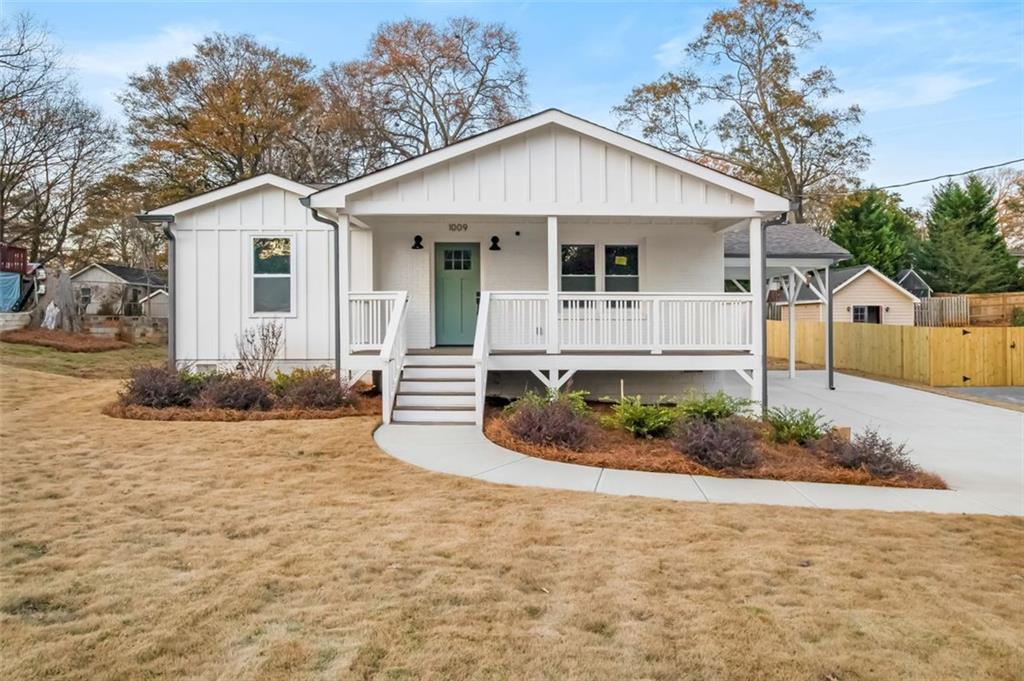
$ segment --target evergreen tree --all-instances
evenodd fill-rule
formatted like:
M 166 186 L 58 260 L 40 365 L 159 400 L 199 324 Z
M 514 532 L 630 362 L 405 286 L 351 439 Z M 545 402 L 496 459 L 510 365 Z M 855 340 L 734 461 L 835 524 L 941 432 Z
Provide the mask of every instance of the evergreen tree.
M 998 228 L 996 208 L 992 188 L 977 176 L 970 176 L 963 186 L 950 180 L 933 191 L 927 222 L 928 239 L 921 246 L 917 259 L 918 269 L 936 290 L 954 293 L 973 293 L 1017 290 L 1022 284 L 1021 273 Z
M 875 188 L 844 198 L 833 207 L 831 236 L 832 240 L 846 248 L 852 255 L 849 265 L 869 264 L 890 277 L 910 264 L 912 248 L 917 239 L 914 219 L 910 213 L 900 205 L 900 197 Z

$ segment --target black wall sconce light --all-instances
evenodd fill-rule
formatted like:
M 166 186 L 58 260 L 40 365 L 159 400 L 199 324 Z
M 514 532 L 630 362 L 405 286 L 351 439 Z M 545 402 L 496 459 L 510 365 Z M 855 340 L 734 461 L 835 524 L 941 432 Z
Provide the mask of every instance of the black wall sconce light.
M 412 250 L 420 250 L 424 248 L 422 242 L 424 238 L 420 235 L 415 235 L 413 241 Z
M 498 236 L 493 236 L 490 238 L 491 244 L 488 250 L 495 251 L 500 251 L 501 249 L 499 242 L 500 240 Z

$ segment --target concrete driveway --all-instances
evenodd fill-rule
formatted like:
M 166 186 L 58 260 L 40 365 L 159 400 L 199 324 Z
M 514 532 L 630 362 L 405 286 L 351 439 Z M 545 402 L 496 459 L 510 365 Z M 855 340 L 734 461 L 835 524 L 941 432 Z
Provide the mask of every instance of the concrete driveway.
M 1024 413 L 839 373 L 835 374 L 836 391 L 827 390 L 825 371 L 798 371 L 795 379 L 789 379 L 786 372 L 769 372 L 769 404 L 818 409 L 837 425 L 852 426 L 855 432 L 870 425 L 885 435 L 907 443 L 913 460 L 924 468 L 942 476 L 951 487 L 974 499 L 1016 514 L 1024 514 Z

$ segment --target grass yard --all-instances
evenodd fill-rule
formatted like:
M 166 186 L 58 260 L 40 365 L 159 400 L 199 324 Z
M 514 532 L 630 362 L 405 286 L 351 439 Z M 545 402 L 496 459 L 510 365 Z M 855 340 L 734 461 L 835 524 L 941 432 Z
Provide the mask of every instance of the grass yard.
M 141 422 L 112 419 L 99 412 L 117 391 L 118 381 L 88 380 L 0 365 L 0 473 L 0 679 L 37 679 L 712 679 L 837 681 L 915 679 L 1020 679 L 1024 663 L 1024 523 L 1017 519 L 709 505 L 506 487 L 419 470 L 387 457 L 373 445 L 374 417 L 321 421 L 218 423 Z
M 130 368 L 138 364 L 166 362 L 166 348 L 161 345 L 142 344 L 123 349 L 89 353 L 67 352 L 43 346 L 0 342 L 0 361 L 9 366 L 84 378 L 126 378 Z

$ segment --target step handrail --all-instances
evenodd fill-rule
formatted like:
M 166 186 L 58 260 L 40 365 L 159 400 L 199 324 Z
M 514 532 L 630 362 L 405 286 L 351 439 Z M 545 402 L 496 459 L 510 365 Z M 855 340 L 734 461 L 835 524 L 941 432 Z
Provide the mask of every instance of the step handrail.
M 381 348 L 379 356 L 382 363 L 381 395 L 382 401 L 382 419 L 385 424 L 391 423 L 394 404 L 402 369 L 407 352 L 406 321 L 408 305 L 408 292 L 402 291 L 396 294 L 393 310 Z
M 489 322 L 491 291 L 482 291 L 479 304 L 472 357 L 475 371 L 475 394 L 476 406 L 475 413 L 476 425 L 482 428 L 483 424 L 487 371 L 487 358 L 490 351 L 489 344 Z

